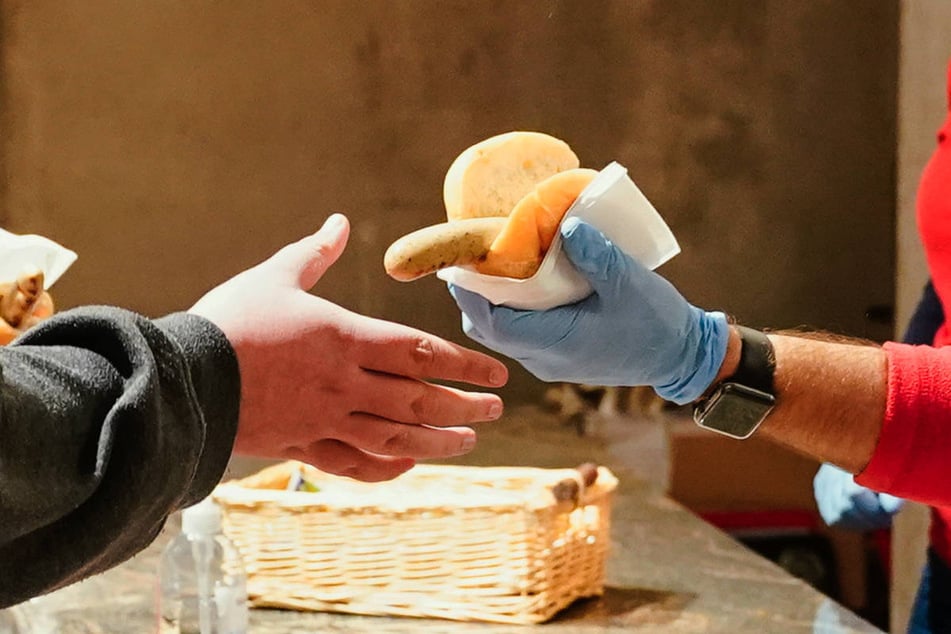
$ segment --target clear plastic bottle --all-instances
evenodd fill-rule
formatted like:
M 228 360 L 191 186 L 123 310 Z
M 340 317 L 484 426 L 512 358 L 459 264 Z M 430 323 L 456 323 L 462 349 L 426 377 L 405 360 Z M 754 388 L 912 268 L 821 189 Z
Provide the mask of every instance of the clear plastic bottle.
M 164 549 L 160 562 L 160 633 L 167 634 L 244 634 L 248 631 L 248 614 L 245 572 L 240 554 L 233 542 L 222 533 L 221 526 L 221 510 L 210 497 L 187 509 L 182 512 L 182 531 Z

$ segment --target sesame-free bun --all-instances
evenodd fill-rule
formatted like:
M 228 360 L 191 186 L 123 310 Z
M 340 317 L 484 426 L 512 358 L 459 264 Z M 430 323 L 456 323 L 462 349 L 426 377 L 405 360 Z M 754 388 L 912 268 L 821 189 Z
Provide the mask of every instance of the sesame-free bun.
M 536 185 L 554 174 L 580 167 L 579 159 L 564 141 L 543 133 L 524 131 L 516 131 L 493 136 L 466 149 L 452 163 L 444 179 L 443 195 L 448 221 L 472 218 L 508 216 L 519 201 L 533 190 Z

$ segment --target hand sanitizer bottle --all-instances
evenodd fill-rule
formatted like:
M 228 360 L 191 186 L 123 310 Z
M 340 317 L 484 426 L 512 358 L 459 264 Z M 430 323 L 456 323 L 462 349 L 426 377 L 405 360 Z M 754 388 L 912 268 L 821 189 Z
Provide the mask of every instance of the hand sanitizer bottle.
M 248 614 L 245 572 L 239 551 L 231 540 L 224 535 L 221 528 L 221 510 L 210 497 L 182 512 L 182 531 L 165 548 L 160 559 L 160 633 L 165 634 L 244 634 L 248 631 Z

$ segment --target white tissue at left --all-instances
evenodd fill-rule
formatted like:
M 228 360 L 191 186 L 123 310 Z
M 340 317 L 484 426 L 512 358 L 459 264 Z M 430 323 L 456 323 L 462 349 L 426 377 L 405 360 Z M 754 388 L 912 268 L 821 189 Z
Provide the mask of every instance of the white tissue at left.
M 74 262 L 78 257 L 76 253 L 45 237 L 31 234 L 19 235 L 0 229 L 0 282 L 15 281 L 20 274 L 27 270 L 36 268 L 44 272 L 44 288 L 50 288 Z

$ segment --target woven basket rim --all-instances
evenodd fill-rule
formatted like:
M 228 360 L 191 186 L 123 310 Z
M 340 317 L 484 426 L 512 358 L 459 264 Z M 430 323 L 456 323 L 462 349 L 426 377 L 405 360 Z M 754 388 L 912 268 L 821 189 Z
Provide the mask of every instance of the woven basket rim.
M 326 491 L 310 492 L 247 487 L 243 484 L 255 476 L 218 484 L 213 494 L 218 503 L 236 507 L 270 505 L 291 510 L 303 511 L 316 509 L 331 510 L 394 512 L 416 512 L 446 509 L 449 500 L 453 509 L 477 510 L 481 508 L 499 511 L 547 508 L 558 504 L 548 487 L 565 478 L 580 479 L 577 470 L 569 468 L 518 467 L 420 464 L 393 481 L 368 484 L 313 471 L 317 484 L 328 487 Z M 466 498 L 444 493 L 429 497 L 415 495 L 429 493 L 428 485 L 411 488 L 412 481 L 453 475 L 463 482 L 472 477 Z M 584 489 L 578 504 L 584 505 L 593 503 L 616 490 L 618 480 L 607 467 L 599 466 L 596 483 Z M 516 490 L 477 486 L 475 482 L 503 481 L 508 478 L 530 479 L 530 488 Z M 301 463 L 290 461 L 284 464 L 290 469 Z M 334 483 L 339 487 L 338 491 L 333 490 Z

